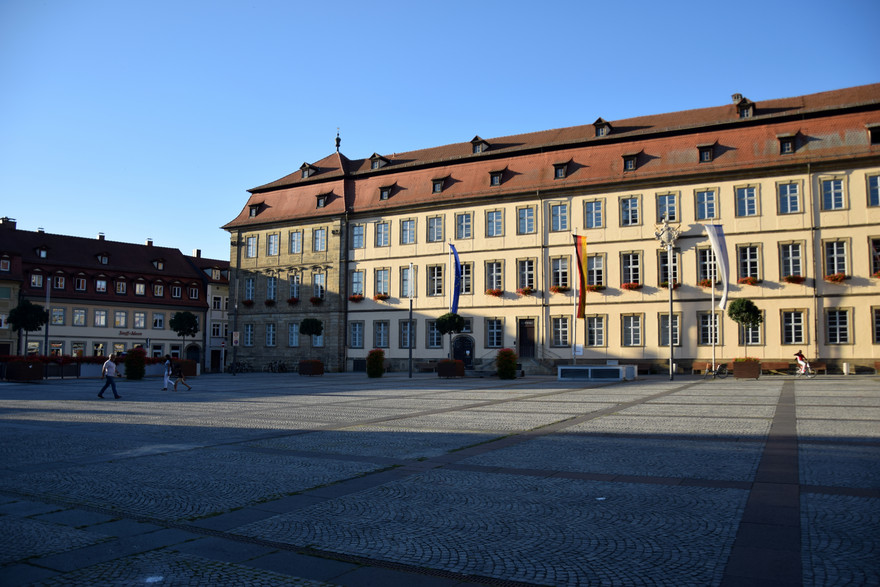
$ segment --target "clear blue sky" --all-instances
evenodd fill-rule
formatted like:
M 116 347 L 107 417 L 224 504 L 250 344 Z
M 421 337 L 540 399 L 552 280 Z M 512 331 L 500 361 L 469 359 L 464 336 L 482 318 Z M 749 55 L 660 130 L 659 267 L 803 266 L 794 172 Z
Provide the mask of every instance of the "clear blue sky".
M 877 0 L 732 2 L 456 1 L 305 2 L 269 0 L 0 0 L 0 215 L 16 218 L 19 228 L 90 237 L 102 232 L 111 240 L 154 243 L 228 259 L 228 235 L 218 227 L 235 217 L 247 200 L 247 189 L 272 181 L 332 152 L 338 126 L 343 154 L 353 159 L 465 141 L 591 123 L 600 116 L 607 120 L 726 104 L 737 91 L 754 100 L 788 97 L 880 81 L 880 53 L 876 33 L 880 4 Z

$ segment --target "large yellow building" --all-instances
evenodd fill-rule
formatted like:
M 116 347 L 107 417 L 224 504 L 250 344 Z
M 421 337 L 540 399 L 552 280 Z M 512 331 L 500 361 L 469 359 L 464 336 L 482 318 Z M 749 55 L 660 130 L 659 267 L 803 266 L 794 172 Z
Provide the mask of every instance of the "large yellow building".
M 412 152 L 350 160 L 337 152 L 277 181 L 255 188 L 242 212 L 225 227 L 232 235 L 231 263 L 238 277 L 233 285 L 240 358 L 259 364 L 273 360 L 322 359 L 331 371 L 359 369 L 371 348 L 382 348 L 395 369 L 406 369 L 411 351 L 417 364 L 453 353 L 475 368 L 490 368 L 499 348 L 515 348 L 526 371 L 543 372 L 560 363 L 618 360 L 668 368 L 670 276 L 672 288 L 672 343 L 679 368 L 712 357 L 713 348 L 719 360 L 747 356 L 788 361 L 798 349 L 835 367 L 847 363 L 874 368 L 880 340 L 880 84 L 805 96 L 754 102 L 738 94 L 725 106 L 636 118 L 485 140 L 478 136 L 461 143 Z M 744 331 L 717 308 L 714 329 L 710 280 L 715 265 L 703 224 L 721 225 L 726 238 L 731 281 L 730 298 L 750 297 L 763 312 L 764 324 Z M 454 264 L 450 244 L 456 248 L 462 269 L 458 310 L 468 326 L 451 340 L 439 334 L 435 320 L 451 308 Z M 574 317 L 579 276 L 572 235 L 587 237 L 586 276 L 588 287 L 584 320 Z M 305 317 L 319 317 L 326 327 L 321 337 L 301 337 L 298 326 Z M 678 233 L 671 258 L 656 236 L 665 220 Z

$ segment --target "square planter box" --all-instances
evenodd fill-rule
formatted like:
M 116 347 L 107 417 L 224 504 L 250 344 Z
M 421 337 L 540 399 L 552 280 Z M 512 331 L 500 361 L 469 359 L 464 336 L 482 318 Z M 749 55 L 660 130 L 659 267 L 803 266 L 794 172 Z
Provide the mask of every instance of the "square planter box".
M 461 377 L 465 377 L 465 369 L 464 362 L 460 360 L 450 361 L 447 360 L 439 362 L 436 369 L 439 377 L 444 378 Z
M 301 375 L 307 375 L 311 376 L 316 375 L 324 375 L 324 366 L 322 362 L 318 360 L 301 360 L 298 365 L 298 373 Z
M 761 373 L 761 363 L 758 361 L 742 361 L 736 362 L 733 363 L 733 374 L 736 379 L 749 378 L 758 379 Z
M 23 362 L 15 361 L 6 364 L 6 379 L 12 381 L 35 381 L 43 379 L 44 369 L 44 365 L 40 363 Z

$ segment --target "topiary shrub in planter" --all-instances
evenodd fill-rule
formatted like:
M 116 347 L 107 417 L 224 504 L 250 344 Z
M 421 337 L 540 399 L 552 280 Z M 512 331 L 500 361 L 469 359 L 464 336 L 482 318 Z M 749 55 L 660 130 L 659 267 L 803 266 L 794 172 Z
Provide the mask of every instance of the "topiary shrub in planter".
M 301 360 L 298 365 L 298 373 L 301 375 L 307 375 L 311 376 L 316 375 L 324 375 L 324 364 L 319 360 L 307 359 L 309 360 Z
M 124 359 L 126 380 L 139 380 L 143 379 L 145 372 L 146 352 L 143 348 L 137 347 L 128 351 Z
M 384 362 L 385 354 L 382 349 L 373 349 L 368 354 L 366 361 L 366 367 L 367 377 L 374 378 L 382 377 L 384 370 Z
M 516 379 L 516 370 L 518 357 L 513 349 L 505 348 L 499 351 L 496 357 L 496 365 L 499 378 L 504 379 Z
M 437 367 L 437 372 L 439 377 L 443 378 L 460 377 L 464 377 L 465 373 L 465 369 L 464 362 L 460 360 L 445 359 L 438 362 Z

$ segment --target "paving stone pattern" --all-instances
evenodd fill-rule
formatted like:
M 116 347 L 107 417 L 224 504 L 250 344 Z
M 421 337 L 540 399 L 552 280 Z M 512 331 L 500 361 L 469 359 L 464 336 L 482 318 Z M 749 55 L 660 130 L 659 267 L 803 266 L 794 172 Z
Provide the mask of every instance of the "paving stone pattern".
M 121 382 L 122 401 L 96 399 L 97 380 L 55 380 L 34 384 L 0 383 L 0 585 L 412 585 L 446 587 L 457 585 L 879 585 L 880 576 L 880 377 L 821 376 L 805 382 L 781 375 L 754 380 L 648 377 L 635 382 L 589 384 L 536 376 L 509 381 L 487 378 L 440 380 L 434 374 L 391 374 L 381 378 L 329 373 L 319 379 L 287 374 L 209 375 L 191 379 L 193 392 L 160 392 L 156 381 Z

